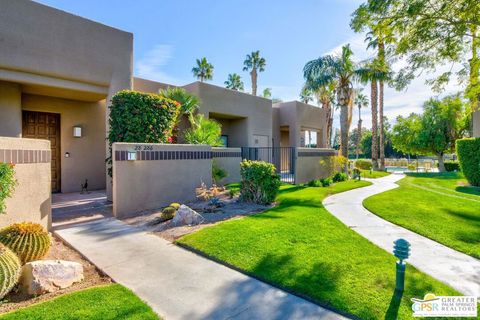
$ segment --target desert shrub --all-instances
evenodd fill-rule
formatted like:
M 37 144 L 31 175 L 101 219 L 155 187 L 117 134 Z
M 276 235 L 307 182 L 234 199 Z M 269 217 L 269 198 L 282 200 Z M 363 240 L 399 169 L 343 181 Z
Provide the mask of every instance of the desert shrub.
M 348 180 L 348 175 L 346 173 L 342 172 L 336 172 L 332 177 L 333 182 L 340 182 Z
M 14 252 L 19 258 L 23 264 L 32 261 L 42 259 L 47 254 L 50 247 L 51 240 L 49 235 L 40 224 L 29 222 L 24 222 L 20 223 L 15 223 L 0 230 L 0 243 L 6 246 Z
M 212 163 L 212 179 L 215 184 L 218 184 L 219 181 L 227 177 L 228 175 L 228 173 L 224 169 L 219 167 L 215 160 L 213 160 Z
M 15 286 L 20 276 L 21 272 L 21 263 L 19 259 L 16 254 L 7 247 L 1 244 L 0 245 L 0 299 L 3 299 L 8 292 Z
M 168 206 L 171 207 L 175 208 L 175 210 L 178 210 L 180 208 L 181 204 L 177 203 L 172 203 Z
M 275 165 L 262 161 L 257 161 L 243 160 L 241 163 L 241 168 L 240 170 L 242 179 L 241 183 L 240 200 L 248 202 L 252 202 L 260 204 L 269 204 L 274 201 L 278 193 L 281 182 L 279 177 L 276 173 Z
M 172 140 L 172 131 L 176 123 L 180 108 L 180 103 L 163 97 L 157 94 L 150 94 L 127 90 L 122 90 L 115 94 L 112 99 L 109 107 L 110 111 L 109 122 L 110 130 L 108 136 L 110 148 L 114 142 L 153 143 L 170 143 Z M 106 162 L 111 163 L 111 158 L 108 158 Z M 111 168 L 109 168 L 109 173 L 111 176 Z
M 14 164 L 3 163 L 3 161 L 0 165 L 0 214 L 5 213 L 6 209 L 6 205 L 5 203 L 7 198 L 11 197 L 11 196 L 15 189 L 17 182 L 15 178 Z
M 175 216 L 177 209 L 171 206 L 169 206 L 165 208 L 162 210 L 161 216 L 161 220 L 163 221 L 166 221 L 171 219 Z
M 211 119 L 205 118 L 204 114 L 198 114 L 189 116 L 191 127 L 185 131 L 185 139 L 187 143 L 194 144 L 201 144 L 213 146 L 221 146 L 223 143 L 221 139 L 221 125 L 216 121 Z
M 312 187 L 321 187 L 323 186 L 322 182 L 318 179 L 314 179 L 310 181 L 307 184 L 307 186 Z
M 356 168 L 364 170 L 371 170 L 372 168 L 372 161 L 367 159 L 358 159 L 357 161 L 356 159 L 355 166 Z
M 415 163 L 412 163 L 408 164 L 407 169 L 411 171 L 417 170 L 416 169 L 416 165 Z
M 448 172 L 461 171 L 459 162 L 457 161 L 446 161 L 444 162 L 445 170 Z M 479 151 L 480 153 L 480 150 Z
M 480 186 L 480 138 L 468 138 L 466 139 L 461 139 L 456 141 L 456 151 L 459 161 L 461 169 L 464 175 L 471 185 L 476 186 Z
M 326 187 L 330 186 L 333 182 L 332 178 L 331 177 L 327 177 L 327 178 L 320 179 L 320 181 L 322 185 L 322 187 Z

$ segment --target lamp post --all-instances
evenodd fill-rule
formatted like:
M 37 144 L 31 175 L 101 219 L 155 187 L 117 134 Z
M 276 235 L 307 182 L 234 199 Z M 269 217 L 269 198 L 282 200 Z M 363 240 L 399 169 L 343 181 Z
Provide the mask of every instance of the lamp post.
M 404 261 L 409 257 L 410 251 L 410 243 L 404 239 L 399 239 L 394 242 L 394 246 L 393 253 L 399 260 L 396 264 L 396 284 L 395 291 L 399 292 L 403 292 L 404 290 L 406 264 Z

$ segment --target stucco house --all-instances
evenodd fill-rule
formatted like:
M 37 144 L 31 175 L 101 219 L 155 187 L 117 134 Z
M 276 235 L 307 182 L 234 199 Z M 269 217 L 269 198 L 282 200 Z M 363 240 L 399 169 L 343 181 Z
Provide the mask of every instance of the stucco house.
M 81 184 L 87 179 L 91 190 L 106 189 L 109 195 L 111 184 L 106 173 L 108 118 L 108 102 L 115 93 L 124 88 L 155 93 L 170 85 L 133 77 L 133 35 L 129 33 L 59 10 L 27 0 L 0 0 L 0 137 L 18 137 L 49 140 L 51 144 L 51 192 L 75 192 L 81 190 Z M 222 134 L 228 147 L 240 147 L 305 146 L 304 131 L 315 133 L 318 147 L 325 146 L 325 115 L 321 109 L 297 102 L 282 103 L 273 105 L 271 100 L 201 82 L 194 82 L 183 86 L 186 90 L 198 95 L 202 101 L 199 112 L 222 123 Z M 0 161 L 6 161 L 4 154 L 0 152 Z M 0 150 L 5 149 L 1 144 Z

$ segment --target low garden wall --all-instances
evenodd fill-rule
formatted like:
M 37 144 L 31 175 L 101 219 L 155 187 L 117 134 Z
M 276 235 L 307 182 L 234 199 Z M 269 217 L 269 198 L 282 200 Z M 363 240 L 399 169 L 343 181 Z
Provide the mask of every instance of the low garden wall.
M 209 187 L 211 183 L 211 172 L 212 150 L 210 146 L 198 145 L 114 143 L 112 147 L 113 189 L 113 214 L 118 218 L 132 216 L 141 211 L 166 206 L 173 202 L 183 203 L 195 200 L 195 188 L 199 187 L 203 181 Z
M 337 151 L 332 149 L 312 148 L 297 148 L 297 158 L 295 164 L 295 184 L 306 183 L 314 179 L 318 179 L 325 178 L 332 175 L 334 170 L 334 164 L 333 157 L 337 155 Z
M 46 140 L 0 137 L 0 162 L 9 163 L 13 164 L 14 172 L 14 176 L 17 182 L 11 197 L 6 199 L 6 212 L 0 215 L 0 228 L 16 222 L 30 221 L 41 224 L 45 228 L 50 229 L 51 225 L 51 155 L 50 142 Z
M 219 181 L 219 184 L 222 185 L 230 183 L 238 182 L 241 180 L 240 169 L 240 162 L 242 161 L 241 148 L 231 148 L 214 147 L 212 150 L 212 159 L 218 167 L 226 171 L 227 177 Z

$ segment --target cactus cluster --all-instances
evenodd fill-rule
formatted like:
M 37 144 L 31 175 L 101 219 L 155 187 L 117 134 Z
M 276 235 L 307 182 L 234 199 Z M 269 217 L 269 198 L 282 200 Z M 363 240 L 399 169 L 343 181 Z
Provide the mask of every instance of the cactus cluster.
M 7 247 L 1 244 L 0 245 L 0 300 L 14 287 L 18 280 L 21 272 L 21 263 L 16 254 Z
M 40 224 L 29 222 L 24 222 L 22 223 L 15 223 L 1 230 L 0 231 L 0 243 L 1 243 L 11 249 L 18 257 L 23 264 L 32 261 L 41 259 L 46 255 L 50 247 L 51 240 L 49 235 Z
M 174 207 L 170 206 L 167 207 L 162 210 L 162 212 L 161 217 L 163 221 L 169 220 L 173 218 L 174 217 L 176 213 L 176 209 Z
M 177 203 L 173 202 L 175 203 L 172 203 L 168 206 L 171 207 L 175 208 L 175 210 L 178 210 L 180 208 L 181 204 Z

